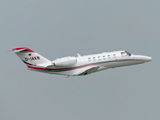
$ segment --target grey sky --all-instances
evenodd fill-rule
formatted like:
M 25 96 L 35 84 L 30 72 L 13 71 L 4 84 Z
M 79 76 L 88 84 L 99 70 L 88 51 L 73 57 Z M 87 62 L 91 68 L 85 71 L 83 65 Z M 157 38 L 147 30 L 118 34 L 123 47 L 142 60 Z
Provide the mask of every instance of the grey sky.
M 160 29 L 160 17 L 159 13 L 160 9 L 160 1 L 154 0 L 136 0 L 132 1 L 124 0 L 77 0 L 79 1 L 71 0 L 23 0 L 24 1 L 16 0 L 0 0 L 0 51 L 1 57 L 0 61 L 1 65 L 0 74 L 1 72 L 0 87 L 0 120 L 86 120 L 148 120 L 159 119 L 160 103 L 159 93 L 160 89 L 159 73 L 160 69 L 158 63 L 160 58 L 158 54 L 159 50 Z M 70 55 L 73 56 L 79 53 L 83 55 L 88 54 L 119 50 L 127 50 L 134 54 L 139 54 L 151 56 L 154 59 L 148 63 L 135 66 L 111 69 L 96 73 L 83 77 L 75 77 L 65 78 L 65 76 L 50 75 L 26 70 L 26 67 L 14 53 L 6 51 L 16 47 L 22 47 L 27 46 L 51 60 L 61 57 Z

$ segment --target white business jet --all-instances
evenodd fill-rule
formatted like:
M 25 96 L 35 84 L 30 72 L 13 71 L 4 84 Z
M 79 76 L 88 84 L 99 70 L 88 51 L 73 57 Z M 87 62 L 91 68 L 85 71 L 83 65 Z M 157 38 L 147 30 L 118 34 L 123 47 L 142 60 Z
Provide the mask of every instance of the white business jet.
M 91 73 L 96 72 L 107 69 L 112 68 L 126 66 L 139 64 L 151 61 L 152 59 L 151 57 L 140 55 L 134 55 L 126 51 L 120 51 L 108 52 L 104 52 L 99 54 L 95 54 L 82 56 L 79 54 L 75 57 L 70 56 L 56 59 L 57 60 L 51 61 L 49 60 L 32 50 L 26 47 L 19 47 L 21 48 L 16 48 L 12 49 L 17 55 L 27 66 L 29 70 L 33 70 L 35 71 L 53 74 L 63 75 L 72 76 L 76 76 L 87 75 Z

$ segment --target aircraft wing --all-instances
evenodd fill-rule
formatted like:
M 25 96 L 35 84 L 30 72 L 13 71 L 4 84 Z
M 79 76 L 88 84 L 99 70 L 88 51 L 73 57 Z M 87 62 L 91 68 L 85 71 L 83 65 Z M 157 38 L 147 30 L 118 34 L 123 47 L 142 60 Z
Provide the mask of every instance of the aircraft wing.
M 94 66 L 90 67 L 86 67 L 82 69 L 81 69 L 74 73 L 76 74 L 73 75 L 85 75 L 89 74 L 93 72 L 95 72 L 100 68 L 97 66 L 92 67 Z

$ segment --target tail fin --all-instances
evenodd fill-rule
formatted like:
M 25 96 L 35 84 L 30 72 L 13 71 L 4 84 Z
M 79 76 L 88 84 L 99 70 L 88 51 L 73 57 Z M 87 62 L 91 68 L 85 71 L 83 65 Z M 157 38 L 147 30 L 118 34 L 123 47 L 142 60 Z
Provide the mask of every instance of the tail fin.
M 26 47 L 22 47 L 18 48 L 14 48 L 12 49 L 19 58 L 27 65 L 36 66 L 40 64 L 51 63 L 51 61 L 42 56 L 34 51 Z

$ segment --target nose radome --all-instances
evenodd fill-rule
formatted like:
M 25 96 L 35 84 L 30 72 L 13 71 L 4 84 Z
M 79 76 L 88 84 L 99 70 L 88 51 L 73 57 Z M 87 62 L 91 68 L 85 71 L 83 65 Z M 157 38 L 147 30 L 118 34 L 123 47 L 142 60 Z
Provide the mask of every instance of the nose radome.
M 146 56 L 145 57 L 145 61 L 148 62 L 152 60 L 152 57 Z

